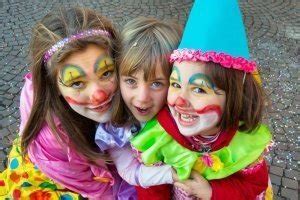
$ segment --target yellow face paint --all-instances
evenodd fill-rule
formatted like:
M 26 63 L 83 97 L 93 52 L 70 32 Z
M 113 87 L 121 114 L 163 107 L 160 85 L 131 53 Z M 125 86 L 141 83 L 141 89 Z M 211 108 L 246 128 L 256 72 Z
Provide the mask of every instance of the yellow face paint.
M 109 72 L 113 73 L 115 69 L 115 67 L 114 62 L 110 56 L 105 56 L 107 55 L 99 57 L 96 63 L 95 64 L 94 68 L 95 72 L 98 75 L 96 76 L 102 77 L 105 73 Z
M 60 78 L 63 84 L 67 86 L 73 85 L 71 84 L 78 81 L 79 81 L 84 77 L 86 76 L 85 72 L 78 66 L 72 65 L 65 65 L 60 72 Z
M 174 90 L 178 89 L 178 87 L 179 85 L 177 84 L 181 82 L 181 78 L 177 67 L 175 66 L 174 65 L 172 72 L 170 76 L 170 85 L 174 86 L 169 88 L 169 89 L 173 91 Z

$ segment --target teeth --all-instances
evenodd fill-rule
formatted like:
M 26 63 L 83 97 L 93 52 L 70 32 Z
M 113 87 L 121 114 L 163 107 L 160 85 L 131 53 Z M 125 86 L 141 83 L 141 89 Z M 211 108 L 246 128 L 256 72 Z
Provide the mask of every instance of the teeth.
M 179 114 L 179 116 L 181 120 L 186 122 L 190 122 L 194 121 L 197 117 L 197 116 L 188 115 L 184 114 Z

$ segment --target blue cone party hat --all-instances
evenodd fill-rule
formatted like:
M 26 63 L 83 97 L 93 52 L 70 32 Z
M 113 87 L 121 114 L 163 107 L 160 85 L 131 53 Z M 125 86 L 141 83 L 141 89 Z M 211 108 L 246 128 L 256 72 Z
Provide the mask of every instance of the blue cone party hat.
M 185 27 L 182 39 L 178 49 L 173 52 L 170 58 L 171 62 L 188 60 L 195 61 L 205 61 L 203 62 L 211 61 L 219 64 L 224 67 L 240 70 L 249 73 L 256 73 L 256 63 L 248 59 L 250 59 L 246 35 L 244 26 L 237 0 L 195 0 Z

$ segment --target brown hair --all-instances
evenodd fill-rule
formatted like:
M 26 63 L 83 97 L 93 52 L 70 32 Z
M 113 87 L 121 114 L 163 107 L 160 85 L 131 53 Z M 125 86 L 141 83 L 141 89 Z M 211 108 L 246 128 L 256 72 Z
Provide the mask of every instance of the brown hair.
M 116 53 L 119 47 L 119 40 L 117 32 L 109 20 L 92 10 L 84 8 L 72 8 L 67 10 L 63 9 L 59 9 L 48 14 L 34 27 L 30 45 L 31 71 L 32 71 L 34 95 L 32 109 L 22 135 L 21 145 L 24 155 L 27 151 L 28 147 L 31 142 L 37 135 L 45 122 L 49 125 L 53 133 L 61 144 L 65 142 L 64 137 L 54 122 L 53 116 L 57 116 L 59 119 L 65 132 L 76 150 L 90 161 L 92 162 L 100 158 L 106 159 L 108 157 L 105 154 L 99 153 L 94 142 L 94 138 L 96 122 L 80 115 L 71 109 L 67 102 L 59 95 L 59 91 L 57 83 L 58 64 L 68 57 L 71 54 L 85 49 L 90 44 L 95 44 L 111 53 L 112 57 L 116 57 Z M 46 51 L 50 49 L 53 45 L 62 39 L 70 36 L 88 29 L 100 29 L 108 31 L 111 36 L 109 37 L 101 35 L 89 37 L 77 40 L 67 44 L 63 48 L 56 51 L 46 65 L 43 61 L 43 57 Z
M 154 18 L 139 17 L 128 22 L 125 26 L 121 34 L 122 38 L 122 49 L 118 61 L 118 65 L 117 69 L 118 77 L 122 75 L 128 76 L 142 70 L 144 74 L 144 78 L 146 81 L 152 79 L 156 76 L 156 67 L 160 66 L 165 77 L 169 78 L 171 71 L 171 65 L 169 62 L 169 57 L 172 52 L 178 45 L 181 35 L 181 28 L 179 25 L 172 22 L 160 21 Z M 116 125 L 121 125 L 128 121 L 132 123 L 135 121 L 133 116 L 126 106 L 122 99 L 120 94 L 118 94 L 115 105 L 112 120 Z
M 254 78 L 252 74 L 247 73 L 243 83 L 244 76 L 244 72 L 238 70 L 225 68 L 216 63 L 208 62 L 207 65 L 207 70 L 211 77 L 213 82 L 216 86 L 218 88 L 225 91 L 226 97 L 226 101 L 223 114 L 221 119 L 220 126 L 222 130 L 239 127 L 239 130 L 244 131 L 250 131 L 254 129 L 258 126 L 262 119 L 263 108 L 264 102 L 264 95 L 262 87 L 259 84 Z M 243 122 L 243 123 L 239 125 L 239 122 Z

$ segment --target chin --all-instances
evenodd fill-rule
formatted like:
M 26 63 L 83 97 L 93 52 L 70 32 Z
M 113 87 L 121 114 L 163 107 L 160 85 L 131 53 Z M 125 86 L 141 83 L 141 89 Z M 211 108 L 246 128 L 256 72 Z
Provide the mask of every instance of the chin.
M 186 137 L 190 137 L 200 135 L 207 135 L 204 133 L 210 130 L 210 128 L 209 127 L 205 128 L 205 127 L 197 129 L 198 128 L 192 127 L 182 127 L 180 126 L 178 127 L 181 134 Z

